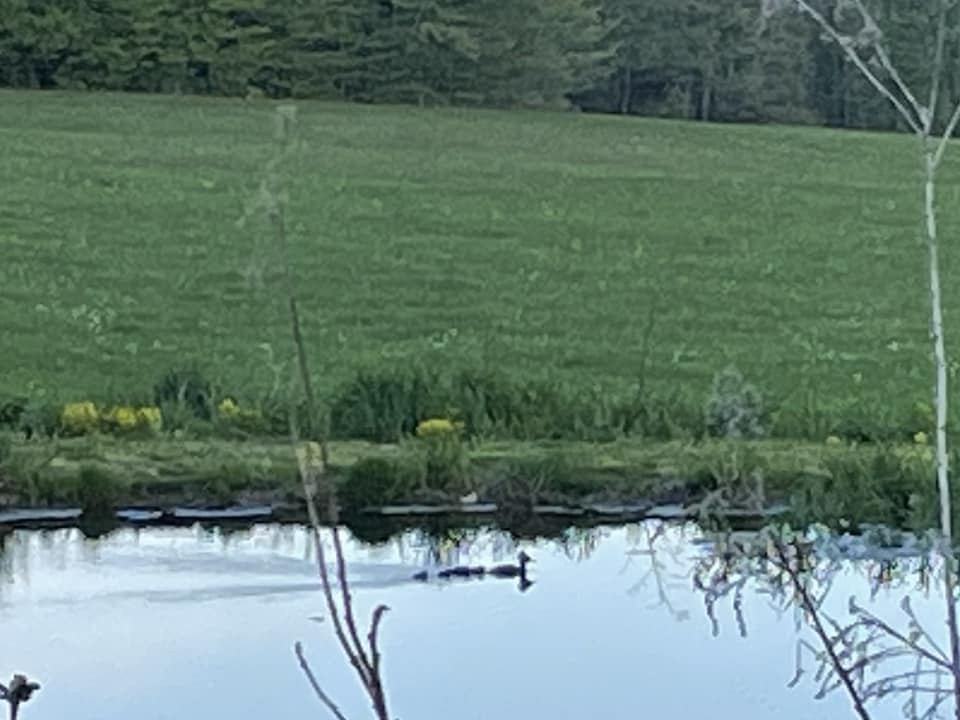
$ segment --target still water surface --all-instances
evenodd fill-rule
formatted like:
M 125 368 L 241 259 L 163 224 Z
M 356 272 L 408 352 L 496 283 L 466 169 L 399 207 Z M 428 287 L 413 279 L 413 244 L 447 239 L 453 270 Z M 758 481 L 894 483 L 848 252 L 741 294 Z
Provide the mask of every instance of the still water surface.
M 561 539 L 517 543 L 498 531 L 473 531 L 456 546 L 439 546 L 412 531 L 376 547 L 350 539 L 347 547 L 356 605 L 365 620 L 380 601 L 391 606 L 381 636 L 391 713 L 401 720 L 487 719 L 778 718 L 793 720 L 853 717 L 847 697 L 837 693 L 817 702 L 812 680 L 790 689 L 798 634 L 793 611 L 779 612 L 749 583 L 741 605 L 748 635 L 742 638 L 729 600 L 717 607 L 718 635 L 704 609 L 704 597 L 691 584 L 692 565 L 709 550 L 694 526 L 671 526 L 649 550 L 652 523 L 572 532 Z M 0 568 L 0 677 L 20 670 L 43 682 L 43 690 L 24 710 L 24 720 L 200 719 L 325 718 L 299 671 L 291 646 L 302 639 L 322 683 L 350 718 L 370 717 L 364 697 L 333 639 L 317 585 L 308 533 L 298 526 L 263 525 L 231 534 L 200 528 L 121 530 L 98 540 L 85 539 L 78 530 L 18 531 L 5 538 Z M 873 611 L 897 621 L 904 593 L 934 632 L 942 627 L 942 603 L 935 586 L 927 593 L 916 588 L 916 575 L 907 567 L 871 599 L 873 564 L 850 562 L 836 579 L 827 605 L 840 616 L 852 594 Z M 484 564 L 512 559 L 520 547 L 535 557 L 532 587 L 521 593 L 514 579 L 415 583 L 408 576 L 433 561 Z M 901 717 L 899 701 L 876 709 L 876 718 Z

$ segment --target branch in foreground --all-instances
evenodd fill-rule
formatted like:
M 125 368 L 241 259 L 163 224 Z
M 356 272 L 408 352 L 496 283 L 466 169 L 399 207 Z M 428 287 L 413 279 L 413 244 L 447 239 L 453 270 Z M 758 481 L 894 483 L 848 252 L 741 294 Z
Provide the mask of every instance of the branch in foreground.
M 306 344 L 300 319 L 285 220 L 286 195 L 281 186 L 278 170 L 280 163 L 295 152 L 296 106 L 282 106 L 277 109 L 276 135 L 279 142 L 278 152 L 268 165 L 266 178 L 261 185 L 261 196 L 255 206 L 265 210 L 271 222 L 284 270 L 291 332 L 295 353 L 295 359 L 311 425 L 310 440 L 303 447 L 297 419 L 297 405 L 292 395 L 288 415 L 291 445 L 297 460 L 326 606 L 338 641 L 371 700 L 377 720 L 389 720 L 385 695 L 380 675 L 380 656 L 377 640 L 377 634 L 382 616 L 387 608 L 382 605 L 375 610 L 369 634 L 369 654 L 361 642 L 355 620 L 343 549 L 339 534 L 335 484 L 325 476 L 329 462 L 326 435 L 319 424 L 319 413 L 311 382 Z M 326 480 L 323 490 L 328 501 L 328 518 L 330 522 L 342 607 L 338 608 L 326 562 L 326 556 L 321 536 L 321 519 L 316 506 L 315 496 L 320 480 Z M 337 720 L 346 720 L 339 709 L 322 689 L 302 651 L 302 647 L 298 642 L 294 648 L 300 665 L 317 696 Z
M 308 680 L 318 698 L 328 709 L 337 720 L 346 720 L 346 718 L 328 695 L 323 691 L 303 653 L 302 643 L 298 642 L 295 645 L 295 653 L 297 657 L 301 668 Z
M 308 443 L 307 450 L 297 453 L 299 466 L 309 517 L 323 593 L 337 640 L 360 679 L 373 707 L 376 720 L 389 720 L 386 698 L 380 672 L 380 654 L 377 639 L 381 618 L 388 608 L 382 605 L 375 609 L 368 636 L 369 644 L 369 656 L 359 639 L 348 584 L 345 559 L 337 525 L 335 497 L 330 493 L 330 513 L 332 524 L 330 530 L 334 537 L 334 551 L 338 572 L 338 581 L 342 595 L 343 610 L 338 607 L 333 591 L 333 584 L 327 569 L 326 556 L 321 536 L 321 521 L 316 507 L 314 491 L 318 473 L 322 473 L 323 466 L 316 443 Z M 295 429 L 292 434 L 295 441 L 297 436 Z M 306 660 L 301 660 L 301 666 L 306 664 Z
M 797 8 L 812 18 L 821 29 L 841 48 L 844 53 L 855 65 L 873 87 L 891 103 L 915 134 L 922 134 L 922 128 L 908 108 L 898 99 L 870 69 L 858 53 L 852 39 L 843 35 L 818 11 L 805 0 L 794 0 Z

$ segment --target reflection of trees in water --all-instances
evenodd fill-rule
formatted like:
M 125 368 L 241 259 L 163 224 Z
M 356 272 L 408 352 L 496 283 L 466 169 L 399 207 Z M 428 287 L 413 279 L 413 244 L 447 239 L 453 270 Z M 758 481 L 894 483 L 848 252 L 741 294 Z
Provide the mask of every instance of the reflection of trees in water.
M 599 547 L 602 540 L 608 537 L 610 533 L 610 528 L 603 526 L 595 526 L 593 527 L 570 527 L 557 538 L 556 542 L 568 559 L 579 562 L 589 559 Z
M 689 528 L 661 521 L 651 520 L 626 527 L 627 542 L 630 547 L 620 574 L 637 570 L 636 564 L 647 561 L 646 569 L 640 568 L 640 577 L 626 590 L 629 595 L 636 595 L 649 589 L 652 583 L 657 599 L 648 607 L 652 609 L 663 607 L 678 621 L 684 621 L 690 618 L 690 611 L 676 608 L 670 597 L 670 590 L 687 589 L 689 581 L 689 573 L 678 570 L 686 565 L 683 556 L 689 546 Z M 672 561 L 673 570 L 666 564 L 665 558 Z
M 15 534 L 12 530 L 0 531 L 0 584 L 5 585 L 9 585 L 13 583 L 15 579 L 12 548 L 14 540 Z
M 928 597 L 945 578 L 946 565 L 923 543 L 906 548 L 875 545 L 861 539 L 855 561 L 845 552 L 838 552 L 839 539 L 829 536 L 809 537 L 769 528 L 750 537 L 717 536 L 709 554 L 696 564 L 695 587 L 704 594 L 706 608 L 716 633 L 719 627 L 713 610 L 720 602 L 731 601 L 742 636 L 747 634 L 742 604 L 744 589 L 749 584 L 768 597 L 768 605 L 781 615 L 792 610 L 797 631 L 806 628 L 814 637 L 799 637 L 796 646 L 796 673 L 790 685 L 794 686 L 812 670 L 817 699 L 837 690 L 845 690 L 861 720 L 870 719 L 868 706 L 883 699 L 898 699 L 906 718 L 934 719 L 955 693 L 954 660 L 918 618 L 911 603 L 911 594 Z M 904 592 L 898 621 L 884 619 L 861 605 L 854 596 L 848 600 L 846 618 L 841 619 L 827 611 L 827 600 L 840 576 L 858 575 L 868 582 L 870 598 L 875 599 L 881 590 Z

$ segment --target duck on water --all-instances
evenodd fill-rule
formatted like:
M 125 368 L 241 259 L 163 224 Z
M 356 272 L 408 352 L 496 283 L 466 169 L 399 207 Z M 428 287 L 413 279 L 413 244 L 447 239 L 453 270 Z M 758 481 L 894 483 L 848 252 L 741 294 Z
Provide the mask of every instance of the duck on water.
M 524 550 L 518 554 L 518 564 L 504 564 L 492 567 L 488 569 L 481 566 L 457 566 L 439 571 L 436 577 L 446 579 L 457 577 L 481 577 L 487 575 L 495 577 L 508 578 L 518 577 L 525 581 L 527 572 L 527 564 L 534 561 Z M 426 581 L 429 576 L 427 571 L 423 570 L 413 575 L 412 579 L 419 581 Z

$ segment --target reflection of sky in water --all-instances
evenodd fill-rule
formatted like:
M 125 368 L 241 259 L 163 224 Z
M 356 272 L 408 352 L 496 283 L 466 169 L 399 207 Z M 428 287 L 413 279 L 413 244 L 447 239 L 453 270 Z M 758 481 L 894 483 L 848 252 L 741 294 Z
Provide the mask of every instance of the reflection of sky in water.
M 356 605 L 365 622 L 379 601 L 391 606 L 382 629 L 385 675 L 393 716 L 408 720 L 491 718 L 579 718 L 703 717 L 812 719 L 854 717 L 841 692 L 817 702 L 809 680 L 791 691 L 796 636 L 792 611 L 779 618 L 766 597 L 748 590 L 742 603 L 749 637 L 740 638 L 729 600 L 718 605 L 719 637 L 712 637 L 702 595 L 691 591 L 690 561 L 702 552 L 693 530 L 672 529 L 658 544 L 665 577 L 652 576 L 642 528 L 608 529 L 593 548 L 561 547 L 556 541 L 520 544 L 537 559 L 530 572 L 537 583 L 523 595 L 511 579 L 421 584 L 406 581 L 430 555 L 413 534 L 375 548 L 348 543 Z M 306 533 L 294 527 L 265 526 L 225 537 L 196 529 L 125 530 L 99 541 L 84 541 L 79 532 L 17 533 L 8 539 L 0 573 L 0 677 L 21 670 L 43 682 L 43 690 L 24 710 L 26 720 L 68 717 L 72 720 L 300 717 L 325 717 L 298 670 L 291 646 L 302 639 L 322 683 L 351 718 L 370 717 L 366 702 L 327 625 L 308 618 L 325 614 Z M 914 588 L 913 578 L 871 600 L 864 569 L 851 567 L 838 576 L 827 605 L 840 618 L 852 593 L 875 612 L 900 623 L 900 599 Z M 459 550 L 455 562 L 486 564 L 511 558 L 517 549 L 500 535 L 481 533 Z M 914 606 L 932 632 L 942 628 L 941 599 L 915 594 Z M 901 717 L 898 701 L 875 712 L 877 718 Z

